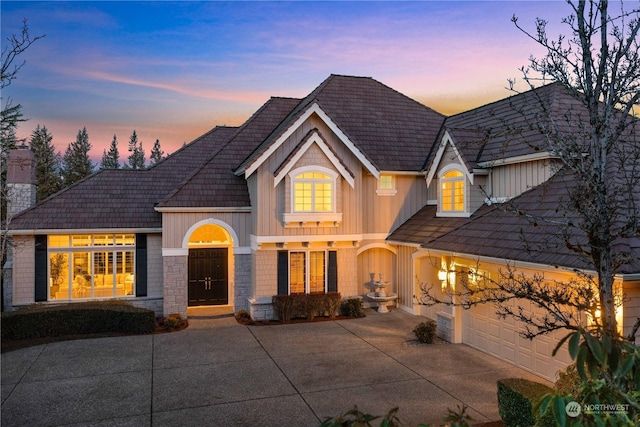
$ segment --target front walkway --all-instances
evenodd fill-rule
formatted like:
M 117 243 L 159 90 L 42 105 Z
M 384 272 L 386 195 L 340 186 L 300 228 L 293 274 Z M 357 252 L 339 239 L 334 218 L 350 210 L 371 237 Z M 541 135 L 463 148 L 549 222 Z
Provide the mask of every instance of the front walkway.
M 365 412 L 381 414 L 396 406 L 400 407 L 399 416 L 404 425 L 414 426 L 422 422 L 440 425 L 448 410 L 466 404 L 477 423 L 498 420 L 496 380 L 508 377 L 525 377 L 544 382 L 532 375 L 464 345 L 406 345 L 414 338 L 412 331 L 421 318 L 396 310 L 384 315 L 368 309 L 366 318 L 279 326 L 242 326 L 232 318 L 190 319 L 190 327 L 184 331 L 168 334 L 90 339 L 47 344 L 2 354 L 2 394 L 1 423 L 2 427 L 76 424 L 80 425 L 181 426 L 211 425 L 228 426 L 317 426 L 326 417 L 340 414 L 356 405 Z

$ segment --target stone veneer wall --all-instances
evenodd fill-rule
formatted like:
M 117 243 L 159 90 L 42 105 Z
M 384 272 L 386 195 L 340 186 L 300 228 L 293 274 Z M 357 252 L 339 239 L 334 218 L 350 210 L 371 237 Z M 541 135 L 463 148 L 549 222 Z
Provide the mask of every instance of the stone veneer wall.
M 250 254 L 234 254 L 234 266 L 235 270 L 234 289 L 234 311 L 236 312 L 240 310 L 249 310 L 249 305 L 248 300 L 251 295 L 252 255 Z
M 7 198 L 8 202 L 7 207 L 7 217 L 9 218 L 36 204 L 36 186 L 32 184 L 18 183 L 7 183 Z
M 163 300 L 163 312 L 164 316 L 177 313 L 187 318 L 188 292 L 188 288 L 187 284 L 188 276 L 188 256 L 184 256 L 167 256 L 163 257 L 163 275 L 164 279 Z

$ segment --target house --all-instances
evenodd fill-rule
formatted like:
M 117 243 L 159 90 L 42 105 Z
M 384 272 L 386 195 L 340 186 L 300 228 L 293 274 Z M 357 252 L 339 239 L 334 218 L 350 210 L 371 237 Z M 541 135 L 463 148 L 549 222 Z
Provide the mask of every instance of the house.
M 118 298 L 163 314 L 178 313 L 187 316 L 189 307 L 214 305 L 247 310 L 255 320 L 273 318 L 272 295 L 339 291 L 344 296 L 366 295 L 377 280 L 388 281 L 400 309 L 438 319 L 441 331 L 449 340 L 472 345 L 549 379 L 568 361 L 550 356 L 556 336 L 525 343 L 517 334 L 518 324 L 496 320 L 488 306 L 466 311 L 444 307 L 426 307 L 418 303 L 419 282 L 441 283 L 444 264 L 446 280 L 454 279 L 456 268 L 481 260 L 487 272 L 512 261 L 525 270 L 545 271 L 551 275 L 570 276 L 572 268 L 582 268 L 570 254 L 532 254 L 521 250 L 516 234 L 524 225 L 507 217 L 495 205 L 515 199 L 537 206 L 540 189 L 561 181 L 553 153 L 534 149 L 534 131 L 514 136 L 504 132 L 526 117 L 514 113 L 513 103 L 528 104 L 524 94 L 448 118 L 371 78 L 332 75 L 303 99 L 271 98 L 240 127 L 216 127 L 147 170 L 102 170 L 13 217 L 10 222 L 13 250 L 7 271 L 12 279 L 4 294 L 6 310 L 35 302 L 50 303 Z M 640 267 L 633 265 L 619 276 L 629 299 L 624 310 L 624 328 L 640 313 Z M 29 164 L 28 153 L 15 153 L 13 182 L 24 194 L 36 190 L 24 165 Z

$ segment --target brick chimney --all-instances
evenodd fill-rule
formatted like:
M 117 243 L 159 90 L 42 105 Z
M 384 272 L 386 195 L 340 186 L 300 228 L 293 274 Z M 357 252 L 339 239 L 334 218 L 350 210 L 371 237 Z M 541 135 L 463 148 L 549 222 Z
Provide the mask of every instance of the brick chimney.
M 22 211 L 34 205 L 36 201 L 36 189 L 35 168 L 36 164 L 35 157 L 31 150 L 25 147 L 16 149 L 9 152 L 7 156 L 7 217 L 10 218 Z

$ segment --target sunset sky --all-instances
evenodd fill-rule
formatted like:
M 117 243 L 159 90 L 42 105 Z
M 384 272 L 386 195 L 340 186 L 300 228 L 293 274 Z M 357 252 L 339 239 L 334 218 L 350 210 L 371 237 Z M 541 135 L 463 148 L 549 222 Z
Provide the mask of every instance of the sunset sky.
M 564 1 L 512 1 L 276 2 L 158 1 L 95 2 L 87 1 L 9 2 L 0 2 L 3 50 L 8 36 L 20 32 L 23 19 L 27 19 L 32 36 L 46 34 L 18 59 L 26 61 L 16 80 L 2 92 L 3 106 L 9 98 L 15 104 L 22 104 L 24 117 L 31 119 L 19 126 L 18 137 L 28 138 L 37 125 L 46 126 L 52 134 L 54 144 L 61 153 L 83 127 L 88 130 L 92 159 L 97 163 L 116 133 L 121 159 L 126 161 L 128 140 L 134 128 L 148 156 L 156 138 L 168 154 L 217 125 L 239 125 L 272 96 L 304 97 L 332 73 L 371 77 L 443 113 L 451 114 L 508 96 L 507 79 L 521 76 L 518 68 L 526 64 L 530 55 L 541 53 L 536 44 L 517 30 L 510 19 L 515 13 L 521 24 L 533 31 L 535 17 L 546 18 L 554 35 L 567 30 L 559 23 L 570 11 Z

